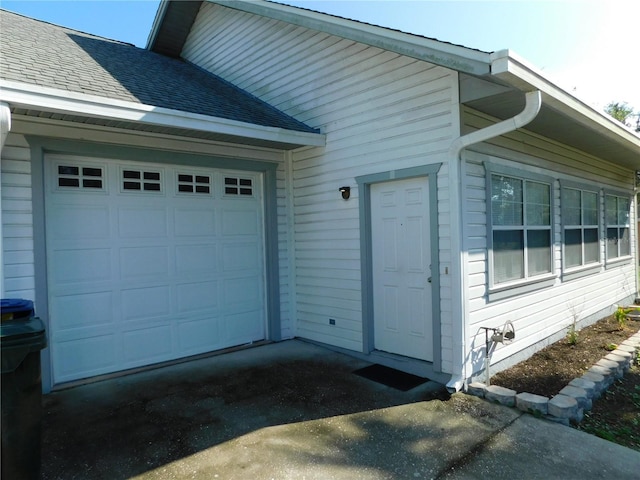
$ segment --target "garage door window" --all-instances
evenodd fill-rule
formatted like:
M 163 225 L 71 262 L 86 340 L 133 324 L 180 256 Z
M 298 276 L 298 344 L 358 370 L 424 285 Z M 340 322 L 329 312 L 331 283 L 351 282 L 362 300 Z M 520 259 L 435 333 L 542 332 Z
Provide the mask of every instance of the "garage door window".
M 247 178 L 231 177 L 225 177 L 224 184 L 225 182 L 225 195 L 236 195 L 253 196 L 253 186 L 252 179 Z
M 161 177 L 160 172 L 156 171 L 136 170 L 127 169 L 122 171 L 122 187 L 124 191 L 136 191 L 161 192 Z
M 211 193 L 211 177 L 208 175 L 198 175 L 182 173 L 178 173 L 178 192 L 182 193 L 203 194 L 207 195 Z
M 103 169 L 98 167 L 70 165 L 58 165 L 57 170 L 57 181 L 58 187 L 67 188 L 90 189 L 94 189 L 103 190 Z

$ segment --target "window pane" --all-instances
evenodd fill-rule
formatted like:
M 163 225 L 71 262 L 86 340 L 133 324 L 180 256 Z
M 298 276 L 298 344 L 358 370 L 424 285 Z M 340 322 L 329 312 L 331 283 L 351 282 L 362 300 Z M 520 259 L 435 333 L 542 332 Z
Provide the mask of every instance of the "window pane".
M 565 232 L 565 267 L 573 267 L 582 265 L 582 231 L 579 229 L 567 229 Z
M 598 262 L 599 256 L 598 228 L 591 229 L 584 229 L 584 264 Z
M 583 192 L 583 225 L 598 225 L 598 215 L 597 194 L 593 192 Z
M 609 259 L 618 257 L 618 251 L 617 247 L 618 243 L 618 228 L 607 228 L 607 258 Z
M 492 223 L 494 226 L 513 225 L 522 225 L 523 221 L 523 210 L 522 181 L 514 178 L 497 175 L 492 175 L 491 190 Z
M 527 249 L 528 271 L 528 275 L 531 276 L 549 272 L 551 271 L 551 253 L 550 230 L 531 230 L 527 232 Z
M 606 195 L 606 221 L 607 225 L 617 225 L 617 197 L 609 195 Z
M 618 197 L 618 219 L 617 224 L 627 226 L 629 225 L 629 199 Z
M 494 283 L 496 284 L 524 278 L 524 239 L 522 231 L 493 231 Z
M 625 256 L 630 255 L 630 228 L 620 228 L 619 249 L 619 256 Z
M 526 221 L 527 225 L 550 225 L 550 186 L 546 184 L 531 182 L 526 182 Z
M 573 225 L 571 226 L 581 225 L 580 206 L 581 208 L 580 195 L 580 191 L 573 189 L 565 189 L 563 197 L 564 204 L 564 208 L 563 212 L 565 225 Z

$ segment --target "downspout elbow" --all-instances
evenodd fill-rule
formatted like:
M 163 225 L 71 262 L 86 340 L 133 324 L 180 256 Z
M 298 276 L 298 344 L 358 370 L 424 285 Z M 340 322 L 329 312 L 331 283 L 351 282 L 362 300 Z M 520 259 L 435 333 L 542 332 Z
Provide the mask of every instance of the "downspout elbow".
M 525 106 L 522 112 L 513 117 L 514 129 L 520 128 L 525 126 L 535 119 L 539 112 L 542 105 L 542 96 L 540 90 L 525 93 Z
M 4 102 L 0 102 L 0 152 L 5 144 L 6 139 L 11 129 L 11 114 L 10 110 L 9 105 Z

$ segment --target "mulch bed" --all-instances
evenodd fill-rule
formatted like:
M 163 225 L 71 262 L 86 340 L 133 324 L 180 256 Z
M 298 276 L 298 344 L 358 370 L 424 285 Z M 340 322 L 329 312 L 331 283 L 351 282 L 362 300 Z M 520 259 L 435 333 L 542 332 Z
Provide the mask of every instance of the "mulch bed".
M 629 338 L 640 329 L 640 321 L 628 319 L 622 329 L 613 315 L 601 320 L 577 332 L 578 336 L 576 344 L 570 344 L 566 337 L 536 353 L 528 359 L 508 369 L 498 373 L 491 378 L 491 384 L 497 385 L 521 392 L 533 393 L 551 398 L 555 395 L 572 380 L 583 375 L 590 367 L 609 353 L 614 346 Z

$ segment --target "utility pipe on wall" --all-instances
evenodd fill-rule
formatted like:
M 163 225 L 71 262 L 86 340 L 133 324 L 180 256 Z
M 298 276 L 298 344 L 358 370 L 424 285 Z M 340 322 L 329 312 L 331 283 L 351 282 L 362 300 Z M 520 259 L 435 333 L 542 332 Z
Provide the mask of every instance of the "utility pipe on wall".
M 0 158 L 2 155 L 2 150 L 5 144 L 6 139 L 11 128 L 11 112 L 8 104 L 4 102 L 0 102 Z M 0 204 L 0 297 L 5 298 L 4 277 L 3 242 L 2 222 L 1 201 Z M 2 192 L 0 186 L 0 197 Z M 1 172 L 0 174 L 0 184 L 1 182 Z
M 468 304 L 466 297 L 467 287 L 467 250 L 462 227 L 462 219 L 460 214 L 456 212 L 457 218 L 452 220 L 451 224 L 452 230 L 452 238 L 456 238 L 460 247 L 460 269 L 454 290 L 460 300 L 460 323 L 453 322 L 452 328 L 454 341 L 459 340 L 460 345 L 453 345 L 453 352 L 460 352 L 459 366 L 454 359 L 453 374 L 446 386 L 449 391 L 458 391 L 463 388 L 467 378 L 467 340 Z M 542 103 L 542 96 L 540 90 L 525 93 L 525 107 L 520 113 L 513 117 L 490 126 L 459 137 L 452 143 L 449 151 L 452 162 L 451 176 L 455 176 L 459 186 L 463 183 L 463 178 L 461 165 L 462 161 L 461 155 L 463 150 L 471 145 L 479 143 L 514 131 L 530 123 L 539 113 Z

